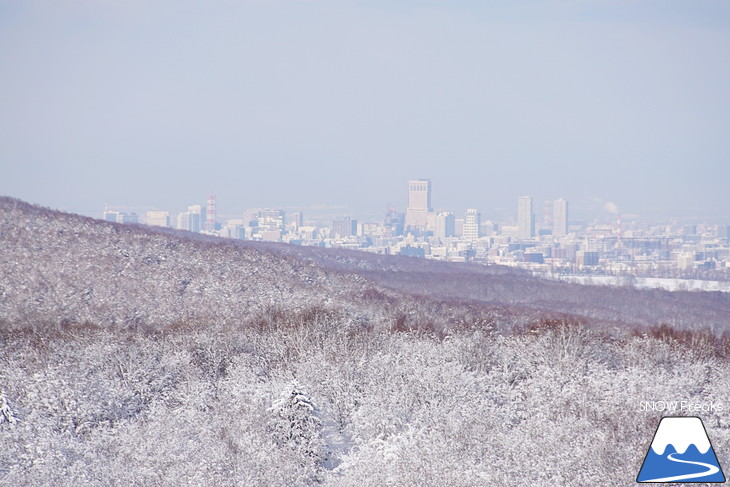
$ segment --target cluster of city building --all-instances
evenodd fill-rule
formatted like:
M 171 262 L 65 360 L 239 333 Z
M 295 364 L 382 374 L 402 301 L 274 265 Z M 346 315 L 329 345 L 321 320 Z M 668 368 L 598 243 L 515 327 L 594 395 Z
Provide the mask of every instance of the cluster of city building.
M 536 222 L 533 198 L 528 196 L 517 197 L 516 224 L 506 224 L 482 219 L 478 209 L 469 209 L 462 215 L 432 209 L 432 184 L 428 178 L 408 181 L 408 205 L 403 213 L 389 206 L 382 221 L 362 222 L 350 217 L 335 218 L 325 225 L 305 220 L 302 210 L 286 213 L 280 209 L 249 209 L 239 218 L 218 221 L 215 196 L 209 196 L 206 205 L 192 205 L 172 219 L 167 211 L 147 211 L 142 222 L 136 214 L 105 209 L 104 219 L 124 223 L 142 223 L 238 239 L 286 242 L 291 244 L 363 250 L 376 253 L 406 255 L 447 261 L 505 265 L 526 268 L 537 273 L 575 275 L 626 275 L 660 277 L 724 278 L 730 275 L 730 226 L 703 224 L 684 225 L 670 224 L 652 224 L 635 220 L 622 222 L 620 214 L 615 214 L 610 223 L 587 223 L 569 220 L 569 204 L 565 198 L 544 201 L 542 219 Z

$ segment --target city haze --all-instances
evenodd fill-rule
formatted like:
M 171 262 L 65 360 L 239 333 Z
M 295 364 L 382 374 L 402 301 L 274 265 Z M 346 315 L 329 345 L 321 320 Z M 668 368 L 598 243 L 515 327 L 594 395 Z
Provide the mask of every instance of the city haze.
M 346 206 L 351 215 L 382 215 L 386 202 L 406 207 L 405 180 L 430 177 L 434 182 L 433 207 L 461 211 L 477 207 L 486 218 L 514 215 L 515 198 L 529 193 L 538 201 L 563 197 L 570 201 L 572 215 L 610 215 L 615 208 L 626 214 L 726 219 L 730 204 L 727 129 L 730 125 L 730 6 L 720 2 L 582 2 L 509 4 L 382 2 L 142 2 L 40 1 L 18 2 L 0 0 L 0 165 L 0 194 L 97 217 L 105 204 L 182 211 L 188 204 L 201 204 L 208 193 L 217 193 L 222 214 L 254 207 Z

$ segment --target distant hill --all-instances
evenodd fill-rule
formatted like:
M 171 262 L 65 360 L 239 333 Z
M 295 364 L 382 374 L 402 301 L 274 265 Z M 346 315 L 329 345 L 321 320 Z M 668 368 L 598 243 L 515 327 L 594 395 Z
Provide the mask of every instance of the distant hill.
M 542 280 L 520 271 L 503 267 L 447 263 L 397 256 L 382 256 L 363 252 L 222 239 L 193 233 L 136 225 L 123 225 L 47 209 L 6 197 L 0 197 L 0 326 L 9 329 L 56 327 L 86 324 L 107 327 L 160 327 L 213 321 L 241 325 L 276 311 L 292 313 L 318 308 L 336 310 L 355 322 L 375 326 L 423 326 L 426 321 L 439 330 L 469 319 L 488 319 L 495 325 L 524 324 L 547 317 L 564 317 L 606 324 L 652 325 L 665 322 L 678 327 L 707 327 L 724 331 L 730 323 L 730 295 L 719 293 L 654 291 L 579 285 Z

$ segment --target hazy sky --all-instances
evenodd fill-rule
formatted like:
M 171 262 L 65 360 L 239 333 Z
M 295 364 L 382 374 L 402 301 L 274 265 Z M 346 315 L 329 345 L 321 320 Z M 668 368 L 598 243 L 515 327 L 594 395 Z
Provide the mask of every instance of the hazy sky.
M 568 199 L 576 212 L 613 201 L 623 213 L 696 215 L 722 218 L 730 213 L 730 3 L 725 0 L 399 1 L 0 0 L 0 193 L 47 206 L 98 216 L 104 204 L 155 207 L 177 212 L 215 192 L 223 213 L 264 206 L 348 205 L 353 214 L 381 214 L 386 202 L 404 206 L 408 178 L 431 177 L 434 206 L 460 212 L 469 207 L 480 208 L 485 219 L 502 207 L 515 214 L 518 195 Z

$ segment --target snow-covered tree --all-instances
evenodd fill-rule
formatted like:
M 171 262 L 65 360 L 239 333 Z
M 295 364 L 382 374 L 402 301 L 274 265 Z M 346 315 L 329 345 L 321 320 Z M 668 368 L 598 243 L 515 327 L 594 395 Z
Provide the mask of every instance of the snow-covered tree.
M 312 399 L 297 382 L 289 386 L 273 403 L 269 411 L 271 415 L 270 427 L 275 442 L 283 448 L 288 449 L 309 478 L 315 480 L 320 476 L 322 467 L 326 454 L 324 441 L 322 435 L 322 421 L 320 417 L 320 412 Z
M 7 424 L 11 425 L 15 425 L 18 421 L 18 419 L 15 415 L 9 404 L 4 390 L 0 390 L 0 425 Z

